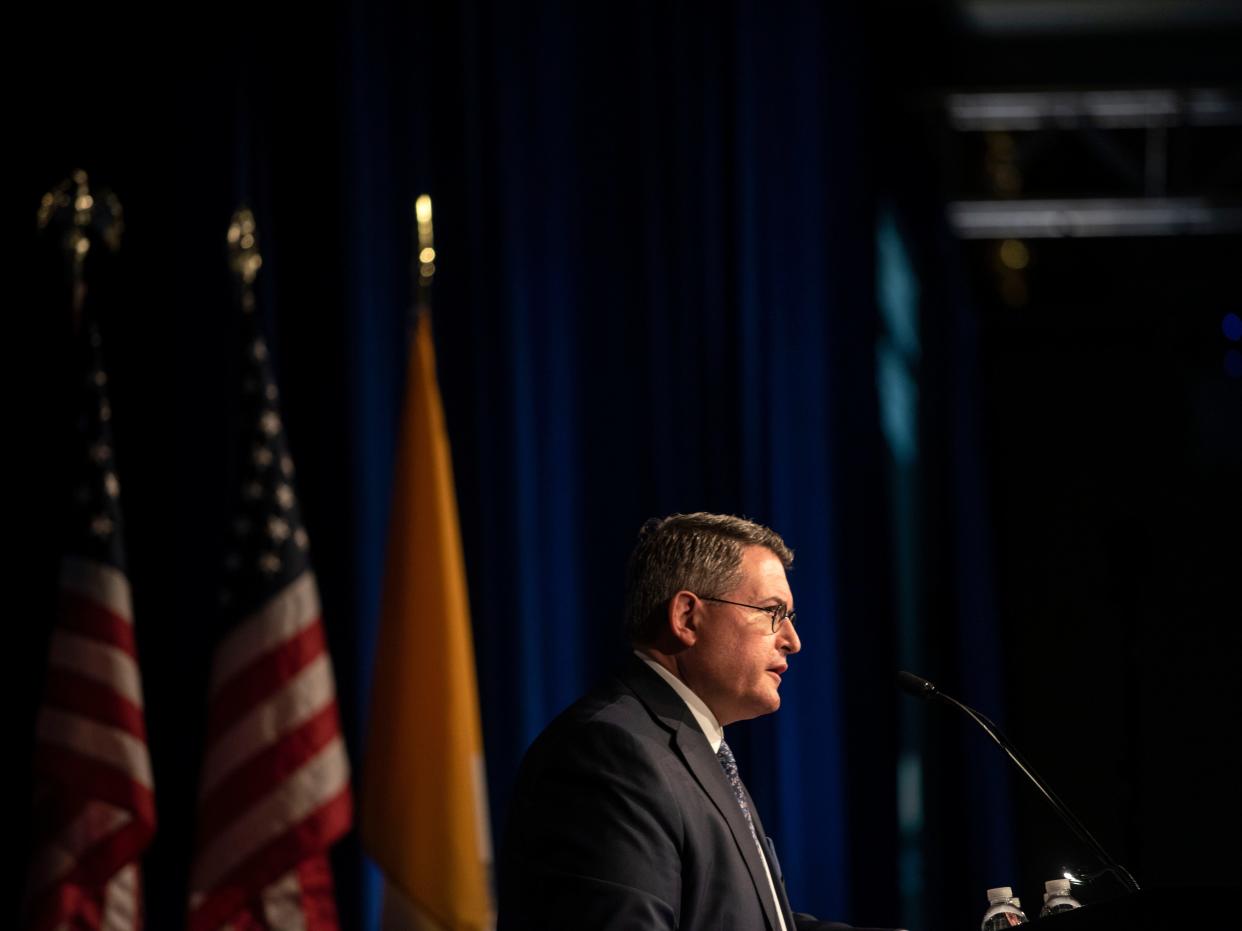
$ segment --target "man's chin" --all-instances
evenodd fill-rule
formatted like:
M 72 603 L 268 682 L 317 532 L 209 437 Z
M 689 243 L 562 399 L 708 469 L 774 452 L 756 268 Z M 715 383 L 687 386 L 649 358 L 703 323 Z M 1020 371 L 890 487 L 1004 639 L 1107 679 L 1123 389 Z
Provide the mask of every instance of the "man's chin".
M 765 696 L 762 702 L 758 702 L 749 716 L 751 718 L 756 718 L 773 713 L 778 710 L 781 704 L 780 694 L 774 691 L 770 694 Z
M 780 707 L 781 702 L 779 693 L 773 689 L 753 696 L 749 703 L 739 708 L 737 714 L 726 721 L 721 719 L 721 725 L 744 720 L 749 720 L 773 713 Z

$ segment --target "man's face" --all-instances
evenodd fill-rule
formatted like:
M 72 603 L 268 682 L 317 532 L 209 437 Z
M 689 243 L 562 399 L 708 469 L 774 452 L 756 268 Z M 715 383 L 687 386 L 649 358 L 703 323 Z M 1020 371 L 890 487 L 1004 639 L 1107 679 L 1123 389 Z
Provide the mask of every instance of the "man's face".
M 789 654 L 799 652 L 801 645 L 795 626 L 786 620 L 773 635 L 770 615 L 759 610 L 700 599 L 696 607 L 697 641 L 677 657 L 681 678 L 702 698 L 722 725 L 771 713 L 780 706 L 779 688 Z M 765 547 L 751 546 L 744 550 L 739 583 L 729 592 L 719 594 L 722 599 L 764 607 L 782 603 L 792 612 L 793 602 L 783 565 L 777 556 Z

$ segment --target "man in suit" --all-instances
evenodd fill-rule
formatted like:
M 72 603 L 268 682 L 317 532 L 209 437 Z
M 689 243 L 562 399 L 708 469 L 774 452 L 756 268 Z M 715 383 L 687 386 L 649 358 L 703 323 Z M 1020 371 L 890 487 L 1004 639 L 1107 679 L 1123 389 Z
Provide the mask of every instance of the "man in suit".
M 501 864 L 499 931 L 566 929 L 783 930 L 839 927 L 791 912 L 778 863 L 724 738 L 724 725 L 773 712 L 780 706 L 779 688 L 791 656 L 801 649 L 786 572 L 794 556 L 778 535 L 766 527 L 736 517 L 699 513 L 647 521 L 629 561 L 624 619 L 634 654 L 621 672 L 559 716 L 529 748 L 517 781 Z

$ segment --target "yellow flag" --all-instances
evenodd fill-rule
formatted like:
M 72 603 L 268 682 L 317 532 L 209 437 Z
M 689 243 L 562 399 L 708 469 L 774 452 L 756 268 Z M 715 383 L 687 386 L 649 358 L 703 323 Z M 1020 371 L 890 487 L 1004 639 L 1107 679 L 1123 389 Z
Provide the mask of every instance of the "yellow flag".
M 473 643 L 449 445 L 438 387 L 429 314 L 419 312 L 412 346 L 396 468 L 361 798 L 361 833 L 364 847 L 386 876 L 384 927 L 478 931 L 495 925 L 490 888 L 492 856 Z

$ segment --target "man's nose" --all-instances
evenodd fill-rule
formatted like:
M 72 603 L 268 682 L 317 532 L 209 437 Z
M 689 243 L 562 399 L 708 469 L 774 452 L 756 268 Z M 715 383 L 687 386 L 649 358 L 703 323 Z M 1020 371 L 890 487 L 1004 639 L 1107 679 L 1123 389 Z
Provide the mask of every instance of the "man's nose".
M 783 624 L 779 633 L 780 645 L 780 649 L 787 654 L 798 653 L 801 649 L 801 641 L 798 633 L 793 623 L 787 620 Z

